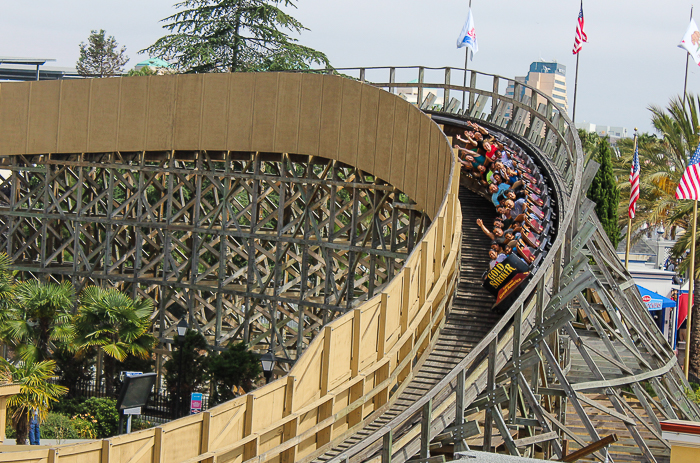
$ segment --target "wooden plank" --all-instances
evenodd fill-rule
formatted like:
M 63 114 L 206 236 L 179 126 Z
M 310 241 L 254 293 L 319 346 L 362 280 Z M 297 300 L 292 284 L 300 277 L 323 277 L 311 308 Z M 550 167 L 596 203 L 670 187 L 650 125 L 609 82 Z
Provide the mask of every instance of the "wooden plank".
M 381 179 L 386 181 L 390 180 L 392 149 L 394 138 L 395 107 L 398 100 L 395 96 L 381 90 L 379 94 L 378 110 L 376 126 L 376 147 L 374 168 L 372 172 Z
M 116 103 L 119 105 L 118 116 L 119 114 L 116 149 L 124 151 L 136 151 L 144 149 L 146 140 L 148 89 L 149 77 L 132 77 L 128 78 L 119 79 L 121 85 L 119 99 Z
M 173 117 L 173 146 L 181 150 L 196 150 L 200 148 L 203 112 L 203 97 L 204 85 L 203 83 L 205 74 L 186 74 L 176 80 Z M 227 91 L 223 93 L 227 96 Z M 227 99 L 221 98 L 225 102 Z
M 591 454 L 619 440 L 616 434 L 611 434 L 588 445 L 577 451 L 562 457 L 561 461 L 566 462 L 574 462 Z
M 144 143 L 136 149 L 157 150 L 173 150 L 174 119 L 175 101 L 175 89 L 177 76 L 173 75 L 148 77 L 146 124 L 146 137 Z M 190 120 L 196 132 L 199 132 L 199 112 Z M 197 95 L 195 99 L 200 100 L 202 95 Z
M 252 141 L 251 137 L 252 133 L 255 83 L 255 73 L 233 73 L 230 78 L 228 112 L 227 149 L 235 151 L 250 151 L 252 147 Z
M 328 76 L 324 78 L 321 118 L 319 155 L 331 159 L 338 159 L 339 144 L 341 120 L 343 104 L 343 79 L 336 76 Z
M 358 144 L 358 157 L 355 165 L 360 169 L 370 173 L 374 172 L 377 143 L 377 121 L 381 89 L 366 85 L 362 87 L 361 100 L 361 107 L 359 123 Z
M 0 136 L 0 155 L 22 154 L 26 152 L 27 144 L 29 103 L 31 91 L 31 83 L 2 83 L 0 94 L 0 126 L 3 136 Z
M 61 85 L 61 81 L 49 81 L 47 82 L 33 82 L 31 85 L 31 92 L 29 104 L 28 123 L 28 128 L 27 153 L 42 153 L 55 152 L 57 147 L 57 139 L 59 119 Z
M 201 135 L 200 144 L 201 148 L 209 150 L 223 150 L 227 149 L 227 145 L 229 90 L 231 79 L 229 73 L 208 73 L 203 75 L 203 84 L 202 104 Z
M 58 144 L 57 148 L 59 152 L 85 152 L 87 148 L 90 95 L 91 84 L 90 80 L 79 80 L 66 80 L 62 82 L 61 98 L 59 119 L 60 123 L 58 134 Z
M 539 434 L 532 436 L 515 440 L 512 442 L 518 447 L 525 447 L 534 444 L 548 441 L 560 438 L 559 437 L 559 434 L 554 431 L 545 433 Z
M 275 131 L 278 100 L 278 73 L 260 73 L 256 75 L 254 95 L 253 120 L 251 139 L 256 151 L 272 151 L 274 148 L 274 135 Z

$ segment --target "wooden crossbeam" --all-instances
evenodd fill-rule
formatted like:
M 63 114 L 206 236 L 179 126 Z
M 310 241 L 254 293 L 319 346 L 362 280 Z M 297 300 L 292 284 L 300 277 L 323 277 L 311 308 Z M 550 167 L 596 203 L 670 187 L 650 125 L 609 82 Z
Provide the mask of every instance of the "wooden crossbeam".
M 71 279 L 78 290 L 90 283 L 126 289 L 134 296 L 153 298 L 162 342 L 169 342 L 171 323 L 180 319 L 169 312 L 175 306 L 192 313 L 194 326 L 215 346 L 233 340 L 271 345 L 284 357 L 298 357 L 322 325 L 341 315 L 359 299 L 370 298 L 384 287 L 398 271 L 431 222 L 421 209 L 392 185 L 359 169 L 325 158 L 283 153 L 187 152 L 169 151 L 168 152 L 82 153 L 60 156 L 20 156 L 10 165 L 12 192 L 0 209 L 6 231 L 0 236 L 0 246 L 17 261 L 15 268 L 25 274 L 57 280 Z M 285 323 L 279 324 L 272 305 L 286 304 Z
M 605 447 L 610 444 L 618 441 L 617 434 L 612 434 L 607 436 L 572 453 L 569 454 L 562 457 L 561 461 L 569 463 L 574 462 L 591 454 Z

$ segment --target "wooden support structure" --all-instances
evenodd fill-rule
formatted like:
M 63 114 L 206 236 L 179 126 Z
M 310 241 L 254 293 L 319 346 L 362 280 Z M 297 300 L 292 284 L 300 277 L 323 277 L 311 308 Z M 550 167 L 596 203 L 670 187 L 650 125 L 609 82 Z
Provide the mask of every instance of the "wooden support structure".
M 619 440 L 616 434 L 612 434 L 595 442 L 590 444 L 583 448 L 575 452 L 569 454 L 562 457 L 561 461 L 569 463 L 574 462 L 591 454 Z

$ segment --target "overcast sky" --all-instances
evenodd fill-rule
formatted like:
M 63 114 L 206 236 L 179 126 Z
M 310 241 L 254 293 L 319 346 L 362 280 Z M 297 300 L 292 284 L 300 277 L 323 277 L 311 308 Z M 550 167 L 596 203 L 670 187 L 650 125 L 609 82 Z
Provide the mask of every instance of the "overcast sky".
M 691 3 L 687 1 L 615 0 L 588 0 L 584 2 L 585 30 L 589 39 L 580 55 L 577 119 L 603 125 L 617 125 L 651 131 L 647 107 L 652 104 L 665 106 L 671 97 L 682 93 L 686 52 L 676 47 L 688 26 Z M 456 49 L 455 43 L 468 11 L 468 0 L 297 0 L 298 9 L 292 14 L 311 30 L 299 36 L 301 43 L 325 52 L 335 67 L 382 66 L 464 66 L 464 49 Z M 144 57 L 137 53 L 164 34 L 160 20 L 174 12 L 174 0 L 0 0 L 0 56 L 55 58 L 55 66 L 73 67 L 78 57 L 78 44 L 87 39 L 91 29 L 104 29 L 127 48 L 128 70 Z M 570 107 L 573 101 L 575 61 L 572 50 L 579 0 L 472 0 L 479 49 L 469 68 L 506 77 L 526 74 L 532 61 L 555 60 L 566 65 Z M 700 70 L 691 60 L 688 79 L 688 91 L 700 93 Z

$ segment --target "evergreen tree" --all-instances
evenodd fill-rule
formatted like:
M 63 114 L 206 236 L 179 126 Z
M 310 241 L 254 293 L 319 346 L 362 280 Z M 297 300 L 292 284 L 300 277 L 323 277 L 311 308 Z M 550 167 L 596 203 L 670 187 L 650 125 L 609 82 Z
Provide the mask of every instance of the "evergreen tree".
M 172 32 L 141 52 L 170 61 L 177 70 L 185 72 L 273 71 L 291 69 L 308 69 L 312 63 L 329 66 L 328 59 L 323 53 L 299 44 L 297 39 L 289 36 L 285 31 L 297 33 L 307 29 L 296 19 L 282 11 L 280 7 L 295 7 L 294 0 L 185 0 L 175 5 L 179 11 L 163 20 L 165 29 Z
M 92 30 L 87 43 L 81 42 L 80 46 L 80 56 L 76 64 L 76 69 L 81 76 L 90 77 L 106 77 L 122 75 L 124 66 L 129 59 L 125 54 L 127 48 L 123 47 L 118 49 L 119 45 L 113 36 L 105 37 L 105 30 Z
M 183 341 L 176 335 L 173 346 L 172 357 L 164 363 L 165 372 L 164 377 L 169 394 L 173 401 L 174 408 L 177 418 L 188 413 L 188 406 L 191 393 L 201 391 L 208 378 L 208 368 L 207 343 L 204 337 L 197 330 L 188 330 Z
M 247 349 L 244 343 L 240 342 L 228 347 L 229 348 L 217 355 L 211 357 L 209 363 L 209 369 L 213 386 L 213 393 L 212 400 L 213 404 L 221 403 L 234 398 L 233 389 L 234 386 L 239 387 L 248 392 L 253 389 L 253 382 L 261 374 L 261 366 L 259 356 Z
M 616 248 L 620 238 L 620 234 L 617 211 L 620 200 L 619 189 L 613 173 L 611 157 L 611 150 L 607 137 L 602 139 L 598 143 L 597 162 L 601 165 L 591 185 L 587 195 L 587 197 L 596 203 L 595 210 L 602 225 L 608 237 L 615 248 Z

